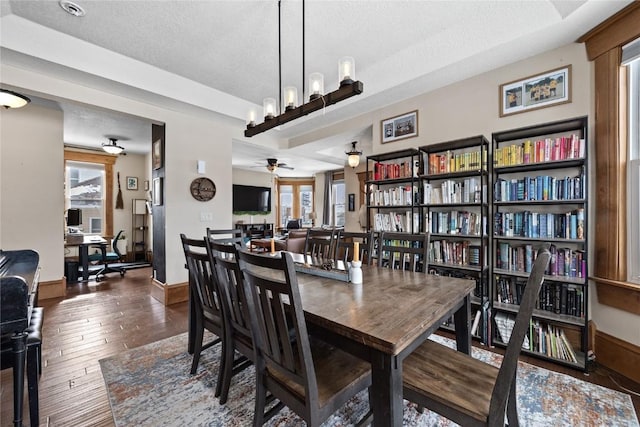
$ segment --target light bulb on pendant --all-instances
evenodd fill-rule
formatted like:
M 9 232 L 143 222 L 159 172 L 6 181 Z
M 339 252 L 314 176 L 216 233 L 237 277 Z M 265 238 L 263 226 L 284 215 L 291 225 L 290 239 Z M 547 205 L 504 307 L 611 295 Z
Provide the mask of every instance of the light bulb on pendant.
M 353 57 L 346 56 L 340 59 L 339 62 L 339 76 L 340 86 L 351 84 L 355 81 L 355 61 Z
M 298 104 L 298 97 L 297 88 L 294 86 L 288 86 L 284 88 L 284 97 L 285 111 L 289 111 L 295 109 Z
M 263 101 L 264 119 L 267 120 L 271 120 L 274 118 L 276 110 L 276 100 L 273 98 L 265 98 Z
M 310 94 L 309 98 L 311 101 L 315 99 L 319 98 L 324 95 L 324 79 L 323 74 L 316 72 L 310 74 L 309 80 Z

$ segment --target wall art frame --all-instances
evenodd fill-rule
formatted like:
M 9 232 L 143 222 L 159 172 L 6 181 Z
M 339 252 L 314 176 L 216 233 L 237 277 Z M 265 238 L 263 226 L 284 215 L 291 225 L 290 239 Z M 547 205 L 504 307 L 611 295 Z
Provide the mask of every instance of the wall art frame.
M 499 116 L 502 117 L 571 102 L 571 98 L 572 92 L 571 87 L 572 81 L 571 74 L 572 68 L 570 63 L 569 65 L 526 77 L 521 79 L 503 84 L 499 86 Z
M 404 139 L 418 136 L 418 109 L 398 116 L 385 119 L 381 121 L 381 143 L 389 143 Z

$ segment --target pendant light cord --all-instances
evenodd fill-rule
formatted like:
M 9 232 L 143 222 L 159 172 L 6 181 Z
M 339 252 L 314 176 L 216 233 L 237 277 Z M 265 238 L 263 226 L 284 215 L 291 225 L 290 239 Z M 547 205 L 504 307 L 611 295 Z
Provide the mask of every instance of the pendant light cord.
M 279 84 L 278 99 L 279 97 L 278 107 L 279 115 L 282 114 L 282 105 L 283 101 L 282 86 L 282 70 L 281 47 L 281 0 L 278 0 L 278 46 L 279 68 Z
M 305 10 L 305 0 L 302 0 L 302 94 L 302 102 L 304 105 L 305 95 L 305 64 L 306 60 L 305 51 L 305 15 L 306 17 Z

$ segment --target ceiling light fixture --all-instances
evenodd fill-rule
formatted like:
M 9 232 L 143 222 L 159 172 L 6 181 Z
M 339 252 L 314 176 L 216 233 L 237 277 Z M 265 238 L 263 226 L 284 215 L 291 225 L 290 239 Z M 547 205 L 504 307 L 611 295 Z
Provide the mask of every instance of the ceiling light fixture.
M 348 158 L 347 160 L 350 167 L 355 168 L 360 164 L 360 156 L 362 153 L 362 151 L 358 151 L 356 148 L 357 141 L 354 141 L 350 144 L 352 144 L 352 149 L 344 154 L 348 154 Z
M 106 152 L 110 154 L 117 155 L 121 153 L 124 149 L 125 148 L 116 144 L 118 140 L 114 138 L 109 138 L 110 143 L 103 143 L 102 145 L 102 149 Z
M 12 108 L 19 108 L 24 106 L 28 104 L 31 100 L 27 97 L 18 93 L 8 90 L 4 89 L 0 89 L 0 104 L 7 109 Z
M 309 102 L 298 106 L 297 88 L 290 86 L 286 87 L 283 94 L 282 88 L 281 41 L 281 1 L 278 0 L 278 23 L 279 95 L 283 101 L 279 105 L 286 105 L 284 113 L 279 109 L 276 100 L 272 98 L 265 98 L 263 103 L 264 111 L 264 123 L 256 124 L 255 119 L 256 115 L 255 111 L 249 112 L 246 129 L 244 133 L 245 137 L 251 137 L 309 114 L 359 94 L 363 93 L 363 83 L 355 80 L 355 60 L 351 57 L 344 57 L 339 61 L 338 72 L 340 84 L 338 90 L 324 94 L 324 76 L 320 73 L 311 73 L 309 77 L 310 87 Z M 302 1 L 302 95 L 304 99 L 305 89 L 305 1 Z M 277 110 L 279 114 L 275 115 Z
M 86 12 L 85 11 L 82 7 L 75 3 L 71 1 L 67 0 L 62 0 L 58 2 L 62 9 L 63 9 L 68 13 L 76 17 L 81 17 L 85 16 Z

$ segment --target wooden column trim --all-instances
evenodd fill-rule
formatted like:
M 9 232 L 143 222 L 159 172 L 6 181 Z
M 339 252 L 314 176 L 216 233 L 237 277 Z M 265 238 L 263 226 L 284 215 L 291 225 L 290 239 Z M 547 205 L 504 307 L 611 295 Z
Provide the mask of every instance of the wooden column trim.
M 586 47 L 588 59 L 592 61 L 599 56 L 614 48 L 622 46 L 638 37 L 638 22 L 640 22 L 640 2 L 634 1 L 626 7 L 582 36 L 576 41 L 579 43 L 586 43 Z
M 627 246 L 626 235 L 626 134 L 625 130 L 626 122 L 626 98 L 618 88 L 626 87 L 626 76 L 621 77 L 620 56 L 621 48 L 615 48 L 600 56 L 594 61 L 595 69 L 596 126 L 595 133 L 595 172 L 596 195 L 594 276 L 620 281 L 626 280 L 626 250 Z

